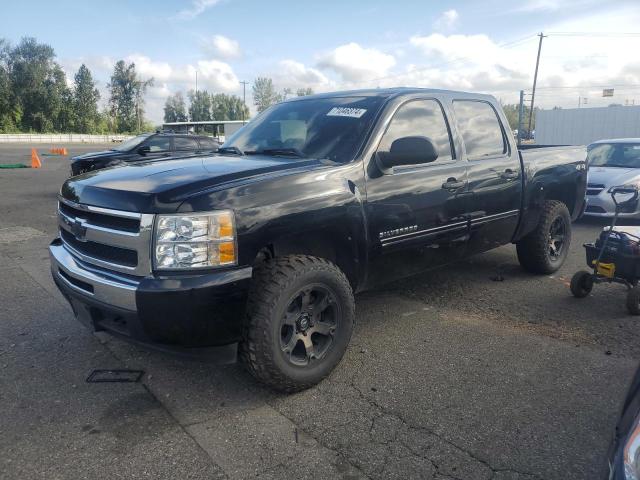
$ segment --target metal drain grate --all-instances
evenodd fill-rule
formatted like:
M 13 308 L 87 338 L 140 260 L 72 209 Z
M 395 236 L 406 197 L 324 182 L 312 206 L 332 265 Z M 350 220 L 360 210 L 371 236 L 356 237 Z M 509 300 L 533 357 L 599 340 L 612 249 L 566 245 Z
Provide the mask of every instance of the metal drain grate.
M 140 370 L 118 369 L 108 370 L 93 370 L 86 380 L 87 383 L 138 383 L 144 374 L 144 371 Z

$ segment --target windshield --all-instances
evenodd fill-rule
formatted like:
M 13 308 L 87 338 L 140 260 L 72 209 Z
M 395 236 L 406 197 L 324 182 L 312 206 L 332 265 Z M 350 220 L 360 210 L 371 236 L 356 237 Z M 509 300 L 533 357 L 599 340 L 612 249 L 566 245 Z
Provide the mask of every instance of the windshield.
M 588 163 L 590 166 L 629 168 L 640 168 L 640 143 L 603 143 L 601 144 L 595 144 L 590 146 L 588 156 Z
M 299 100 L 278 104 L 268 109 L 236 133 L 223 145 L 222 150 L 239 154 L 264 153 L 270 155 L 291 155 L 299 157 L 326 159 L 342 163 L 350 162 L 355 156 L 372 124 L 375 115 L 384 99 L 378 96 L 370 97 L 360 97 L 354 96 Z
M 151 135 L 149 134 L 144 134 L 129 139 L 123 142 L 119 145 L 111 150 L 124 152 L 133 149 L 139 145 Z

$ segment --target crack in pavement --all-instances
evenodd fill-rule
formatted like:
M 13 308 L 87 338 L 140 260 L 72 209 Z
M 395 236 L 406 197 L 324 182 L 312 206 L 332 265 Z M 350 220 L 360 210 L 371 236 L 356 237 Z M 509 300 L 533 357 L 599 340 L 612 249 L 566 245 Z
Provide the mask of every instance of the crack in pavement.
M 497 473 L 513 473 L 529 477 L 532 480 L 543 480 L 542 477 L 532 473 L 509 468 L 501 468 L 493 467 L 488 461 L 481 458 L 472 452 L 458 445 L 454 442 L 446 438 L 434 431 L 426 427 L 413 425 L 400 415 L 387 409 L 368 397 L 356 386 L 352 380 L 349 385 L 352 389 L 356 391 L 361 399 L 384 414 L 398 420 L 409 429 L 423 431 L 437 438 L 444 443 L 463 453 L 484 466 L 491 471 L 491 475 L 488 480 L 494 479 Z M 437 463 L 426 455 L 417 455 L 411 446 L 401 440 L 399 441 L 415 455 L 430 460 L 439 473 L 440 468 Z M 448 472 L 447 476 L 460 480 L 464 480 L 452 475 Z M 399 433 L 397 430 L 393 439 L 395 440 Z

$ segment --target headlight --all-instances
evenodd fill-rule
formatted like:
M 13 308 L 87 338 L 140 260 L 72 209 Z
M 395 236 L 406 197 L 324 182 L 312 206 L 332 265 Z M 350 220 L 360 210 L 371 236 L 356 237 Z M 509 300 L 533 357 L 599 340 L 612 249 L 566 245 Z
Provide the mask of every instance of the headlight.
M 225 210 L 203 214 L 183 215 L 159 215 L 156 222 L 154 248 L 154 264 L 157 269 L 182 269 L 216 267 L 236 264 L 237 258 L 236 250 L 235 225 L 233 212 Z

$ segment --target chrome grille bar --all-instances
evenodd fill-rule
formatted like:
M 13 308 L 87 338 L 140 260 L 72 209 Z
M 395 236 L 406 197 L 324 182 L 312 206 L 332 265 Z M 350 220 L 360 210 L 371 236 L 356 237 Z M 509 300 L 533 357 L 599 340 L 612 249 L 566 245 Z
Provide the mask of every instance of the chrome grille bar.
M 145 214 L 95 207 L 75 203 L 59 197 L 58 218 L 59 229 L 66 234 L 61 236 L 65 248 L 78 259 L 88 264 L 126 274 L 138 276 L 145 276 L 151 272 L 151 237 L 154 218 L 154 214 Z M 112 257 L 117 259 L 118 255 L 109 255 L 113 253 L 121 252 L 128 249 L 137 255 L 137 265 L 127 265 L 120 263 L 116 260 L 111 261 Z M 83 251 L 83 242 L 92 247 Z M 70 235 L 74 237 L 65 242 L 64 237 Z M 95 255 L 97 247 L 103 255 Z M 68 242 L 75 239 L 72 245 Z M 64 204 L 64 208 L 59 204 Z

